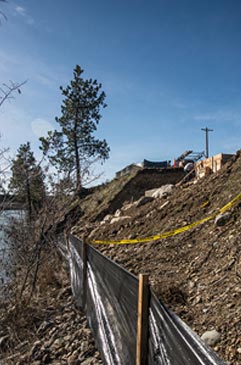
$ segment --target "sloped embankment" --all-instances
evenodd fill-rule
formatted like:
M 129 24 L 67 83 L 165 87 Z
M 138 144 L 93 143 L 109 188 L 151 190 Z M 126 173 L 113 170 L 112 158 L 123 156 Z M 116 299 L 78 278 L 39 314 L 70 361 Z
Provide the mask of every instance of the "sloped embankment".
M 241 363 L 241 340 L 240 336 L 241 324 L 241 225 L 241 202 L 239 201 L 229 209 L 230 217 L 226 224 L 219 226 L 215 224 L 213 219 L 195 228 L 172 237 L 143 244 L 119 245 L 96 245 L 100 250 L 133 273 L 145 272 L 150 274 L 150 282 L 155 291 L 168 307 L 175 311 L 191 328 L 201 335 L 207 330 L 215 329 L 221 334 L 221 338 L 214 348 L 220 356 L 233 364 L 237 365 Z M 93 216 L 102 218 L 101 208 L 98 213 L 89 211 L 79 222 L 74 231 L 81 236 L 84 227 L 89 218 L 88 229 L 91 239 L 100 239 L 113 240 L 126 238 L 147 237 L 181 227 L 215 213 L 241 192 L 241 155 L 239 151 L 233 160 L 228 163 L 221 171 L 197 182 L 180 187 L 174 189 L 171 195 L 164 198 L 155 199 L 141 206 L 123 204 L 124 198 L 121 206 L 112 207 L 112 212 L 104 209 L 104 213 L 114 213 L 114 208 L 119 209 L 115 215 L 124 219 L 114 220 L 110 224 L 110 219 L 99 223 L 93 223 Z M 96 200 L 95 193 L 87 199 Z M 101 198 L 101 189 L 98 196 Z
M 183 178 L 184 172 L 182 168 L 173 169 L 169 168 L 161 170 L 149 169 L 139 170 L 127 175 L 115 179 L 108 183 L 95 188 L 94 193 L 90 195 L 81 202 L 82 211 L 84 212 L 83 221 L 87 220 L 92 222 L 99 221 L 104 218 L 106 214 L 113 214 L 117 209 L 121 208 L 126 201 L 134 201 L 138 199 L 149 189 L 157 188 L 165 184 L 175 184 Z

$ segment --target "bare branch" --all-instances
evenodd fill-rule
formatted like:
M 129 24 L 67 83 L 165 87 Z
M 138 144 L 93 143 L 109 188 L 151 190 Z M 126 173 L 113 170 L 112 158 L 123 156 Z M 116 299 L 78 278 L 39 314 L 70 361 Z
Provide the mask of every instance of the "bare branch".
M 10 84 L 3 83 L 3 87 L 0 88 L 0 108 L 4 102 L 8 99 L 14 98 L 12 94 L 16 91 L 20 94 L 21 94 L 21 88 L 25 83 L 26 85 L 27 80 L 24 81 L 20 83 L 17 83 L 10 81 Z
M 7 19 L 7 17 L 4 12 L 0 10 L 0 18 L 3 17 L 6 21 Z M 5 3 L 8 1 L 4 0 L 0 0 L 0 2 L 5 2 Z M 1 23 L 1 18 L 0 20 L 0 25 Z

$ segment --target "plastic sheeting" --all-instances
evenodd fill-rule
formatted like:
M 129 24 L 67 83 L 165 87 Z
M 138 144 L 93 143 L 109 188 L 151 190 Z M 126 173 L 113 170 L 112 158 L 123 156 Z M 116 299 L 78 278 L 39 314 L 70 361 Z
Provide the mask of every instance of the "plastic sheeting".
M 177 316 L 160 303 L 153 293 L 150 302 L 149 333 L 149 343 L 148 364 L 151 365 L 223 365 L 226 363 L 219 359 L 213 350 L 204 344 L 198 336 Z
M 62 235 L 58 235 L 57 239 L 57 243 L 56 246 L 59 251 L 64 259 L 65 259 L 66 263 L 67 262 L 71 261 L 69 259 L 69 255 L 66 245 L 64 234 L 60 234 Z
M 81 241 L 73 236 L 71 236 L 71 238 L 69 242 L 69 255 L 70 275 L 72 292 L 76 303 L 76 305 L 82 309 L 84 309 L 84 294 L 83 271 L 83 259 L 82 261 L 83 253 L 83 245 Z
M 115 263 L 102 255 L 92 247 L 88 245 L 87 256 L 88 260 L 87 269 L 87 316 L 89 324 L 93 332 L 98 347 L 106 364 L 121 365 L 127 364 L 130 365 L 135 364 L 137 320 L 138 281 L 138 279 Z
M 88 322 L 94 336 L 96 344 L 102 356 L 104 363 L 110 365 L 134 365 L 136 361 L 137 312 L 138 300 L 138 278 L 133 275 L 103 255 L 91 246 L 87 245 L 86 250 L 87 269 L 85 290 L 83 280 L 83 246 L 81 241 L 70 235 L 70 246 L 69 256 L 72 291 L 78 306 L 82 308 L 86 299 L 86 309 Z M 204 344 L 201 340 L 182 320 L 163 305 L 151 291 L 150 298 L 149 321 L 148 365 L 225 365 L 224 361 L 220 360 L 213 350 Z

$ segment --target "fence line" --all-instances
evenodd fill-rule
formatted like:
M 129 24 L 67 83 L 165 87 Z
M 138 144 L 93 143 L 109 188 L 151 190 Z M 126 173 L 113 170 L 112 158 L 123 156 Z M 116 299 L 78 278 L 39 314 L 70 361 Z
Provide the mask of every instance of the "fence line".
M 199 337 L 177 316 L 162 303 L 157 298 L 151 290 L 147 289 L 146 279 L 138 278 L 102 254 L 90 245 L 80 240 L 74 236 L 70 235 L 68 245 L 68 257 L 70 269 L 71 285 L 76 304 L 80 309 L 85 310 L 88 322 L 105 365 L 225 365 L 225 362 L 220 359 L 213 350 L 203 343 Z M 138 300 L 139 308 L 146 305 L 146 316 L 144 310 L 138 320 Z M 143 321 L 147 328 L 146 335 L 139 335 L 143 330 Z M 144 291 L 149 292 L 149 298 L 145 297 Z M 137 290 L 144 296 L 142 301 Z M 140 329 L 137 325 L 139 322 Z

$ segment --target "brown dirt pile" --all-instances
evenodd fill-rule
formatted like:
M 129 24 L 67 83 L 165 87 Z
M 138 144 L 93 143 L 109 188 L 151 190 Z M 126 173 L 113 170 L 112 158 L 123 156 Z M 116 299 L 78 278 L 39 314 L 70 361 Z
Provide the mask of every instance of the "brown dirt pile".
M 156 241 L 143 244 L 123 245 L 97 245 L 98 249 L 133 273 L 137 274 L 141 272 L 149 273 L 151 285 L 162 301 L 177 314 L 195 331 L 201 336 L 206 330 L 215 329 L 221 333 L 221 340 L 213 349 L 224 359 L 234 365 L 241 364 L 241 223 L 241 200 L 229 210 L 230 216 L 228 222 L 222 226 L 214 225 L 214 219 L 179 235 Z M 232 161 L 228 162 L 221 171 L 195 183 L 192 182 L 180 187 L 176 187 L 170 195 L 164 198 L 158 198 L 137 208 L 136 205 L 126 205 L 131 201 L 123 203 L 121 209 L 116 213 L 116 217 L 127 217 L 111 224 L 110 219 L 104 222 L 93 221 L 94 212 L 88 211 L 72 231 L 81 237 L 84 232 L 89 232 L 91 239 L 117 239 L 146 237 L 175 229 L 199 220 L 216 212 L 241 192 L 241 155 L 239 151 Z M 94 193 L 88 200 L 97 200 Z M 101 189 L 98 193 L 101 200 Z M 105 200 L 108 194 L 105 190 Z

